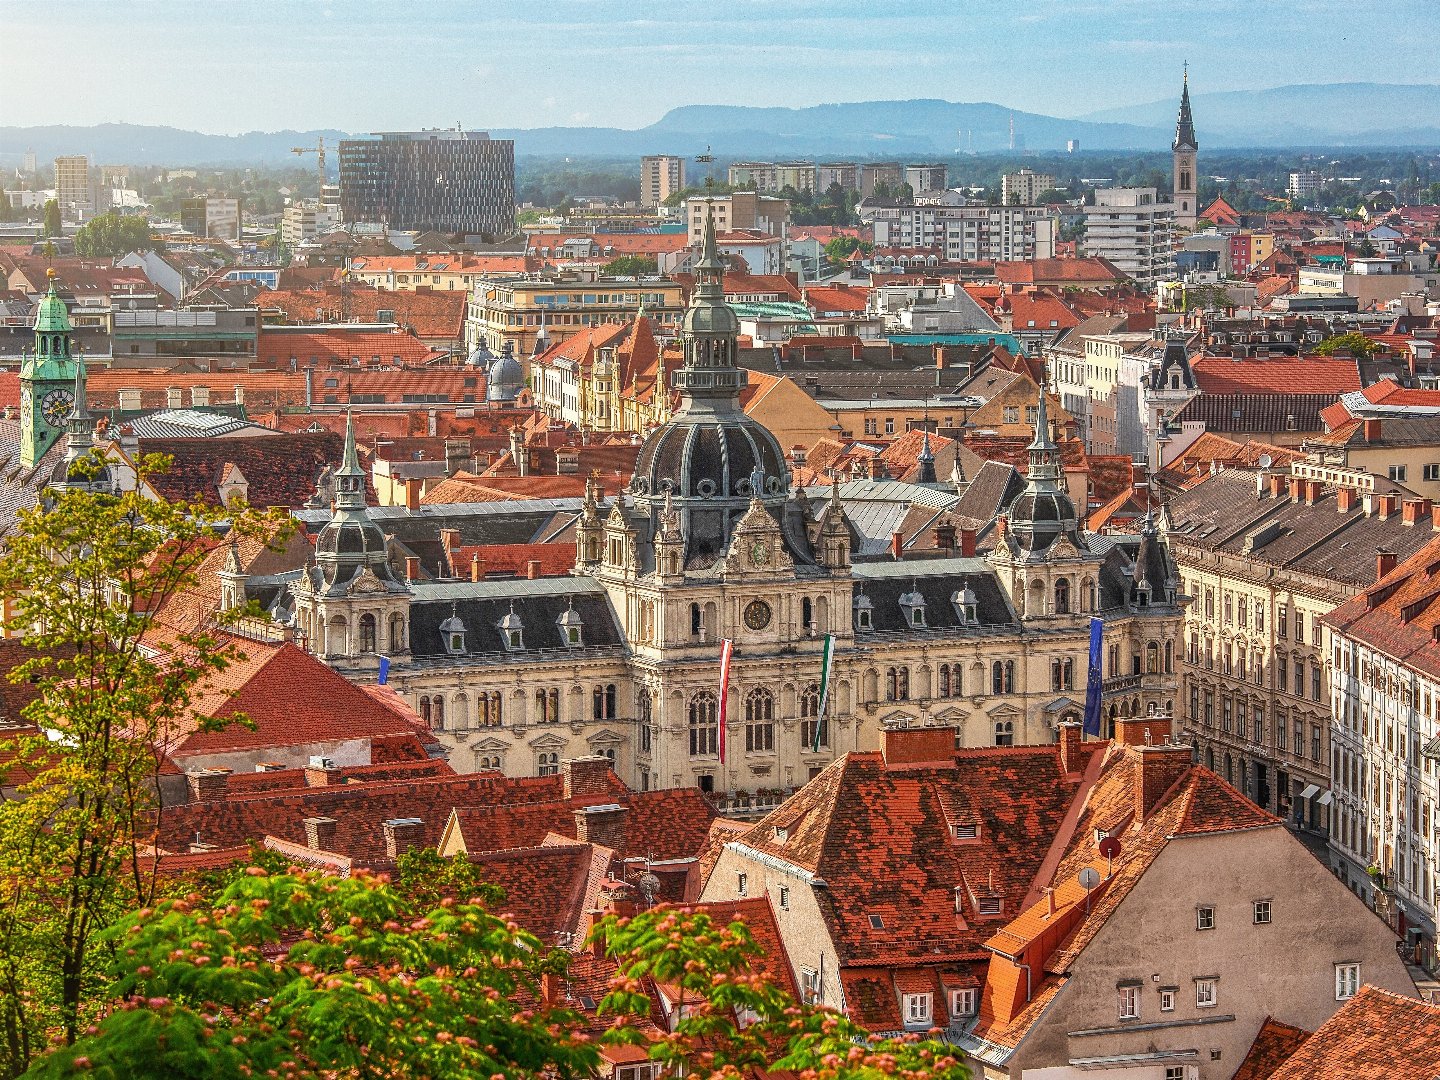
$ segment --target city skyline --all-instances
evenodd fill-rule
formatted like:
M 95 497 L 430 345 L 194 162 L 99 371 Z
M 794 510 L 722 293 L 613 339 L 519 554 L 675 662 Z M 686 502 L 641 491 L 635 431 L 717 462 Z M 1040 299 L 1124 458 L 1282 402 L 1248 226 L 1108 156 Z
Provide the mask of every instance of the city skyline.
M 360 131 L 460 123 L 467 127 L 647 126 L 678 105 L 711 104 L 794 107 L 841 101 L 914 98 L 999 102 L 1014 109 L 1069 117 L 1171 97 L 1187 60 L 1203 91 L 1252 90 L 1299 82 L 1387 81 L 1386 72 L 1427 70 L 1423 33 L 1389 41 L 1384 58 L 1353 46 L 1354 6 L 1329 0 L 1261 7 L 1229 0 L 1208 4 L 1077 3 L 1021 15 L 964 3 L 944 12 L 882 9 L 861 2 L 753 4 L 763 23 L 700 4 L 626 0 L 603 4 L 578 0 L 529 7 L 506 0 L 477 9 L 444 2 L 413 10 L 359 2 L 266 2 L 238 5 L 100 3 L 78 0 L 63 6 L 26 2 L 7 3 L 6 26 L 12 45 L 0 81 L 7 122 L 21 126 L 103 123 L 159 124 L 218 133 L 321 127 Z M 1260 40 L 1286 41 L 1284 71 L 1253 64 L 1252 48 Z M 1386 18 L 1435 23 L 1428 5 L 1413 0 L 1386 6 Z M 135 57 L 147 48 L 161 58 L 136 79 Z M 57 77 L 55 41 L 62 41 L 66 68 L 82 78 Z M 232 88 L 223 95 L 194 93 L 200 83 Z

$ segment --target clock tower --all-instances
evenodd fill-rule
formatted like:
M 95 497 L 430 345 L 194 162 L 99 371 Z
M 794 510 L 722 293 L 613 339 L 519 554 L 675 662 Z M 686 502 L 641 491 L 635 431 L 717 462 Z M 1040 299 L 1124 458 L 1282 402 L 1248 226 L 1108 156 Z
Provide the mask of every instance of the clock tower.
M 26 468 L 33 468 L 66 430 L 74 404 L 74 384 L 76 376 L 72 354 L 72 327 L 65 304 L 57 294 L 54 270 L 49 272 L 49 290 L 39 305 L 34 326 L 35 342 L 33 355 L 25 356 L 20 373 L 21 405 L 21 465 Z

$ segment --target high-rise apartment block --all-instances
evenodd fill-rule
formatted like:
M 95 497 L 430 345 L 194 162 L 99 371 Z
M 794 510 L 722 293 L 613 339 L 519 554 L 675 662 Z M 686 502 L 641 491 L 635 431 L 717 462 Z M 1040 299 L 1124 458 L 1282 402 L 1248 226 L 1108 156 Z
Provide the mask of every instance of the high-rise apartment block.
M 915 195 L 937 191 L 944 191 L 947 186 L 947 168 L 944 163 L 924 164 L 906 165 L 904 171 L 904 183 L 909 185 Z
M 340 141 L 340 201 L 345 220 L 355 222 L 382 222 L 396 230 L 429 230 L 500 238 L 514 231 L 514 141 L 490 139 L 488 132 L 432 129 L 415 132 L 384 132 L 370 139 Z
M 862 207 L 862 219 L 873 226 L 876 248 L 942 249 L 947 262 L 1004 262 L 1054 258 L 1059 222 L 1051 208 L 1028 206 L 957 206 L 884 203 Z
M 1016 173 L 1007 173 L 1002 175 L 1001 191 L 1001 202 L 1006 205 L 1016 205 L 1027 206 L 1036 204 L 1042 194 L 1055 190 L 1055 178 L 1050 175 L 1037 173 L 1027 168 L 1022 168 Z
M 882 185 L 892 189 L 897 188 L 903 181 L 903 167 L 897 162 L 880 162 L 876 163 L 863 163 L 858 166 L 859 189 L 863 197 L 868 197 L 874 194 L 877 188 Z
M 236 199 L 202 196 L 183 200 L 181 206 L 181 227 L 193 236 L 239 242 L 241 234 L 241 216 L 240 201 Z
M 92 215 L 96 208 L 96 181 L 99 177 L 93 174 L 87 158 L 81 154 L 55 158 L 55 175 L 56 197 L 62 215 L 73 220 L 82 220 Z
M 1095 205 L 1086 212 L 1084 246 L 1086 255 L 1108 260 L 1136 283 L 1147 287 L 1173 274 L 1175 269 L 1173 243 L 1175 212 L 1174 203 L 1159 200 L 1156 188 L 1109 188 L 1095 191 Z
M 788 241 L 789 203 L 784 199 L 766 196 L 751 192 L 735 192 L 727 195 L 692 197 L 686 201 L 686 216 L 690 243 L 697 246 L 703 237 L 707 217 L 713 216 L 717 233 L 723 234 L 738 231 L 757 232 Z
M 1311 171 L 1296 171 L 1289 174 L 1287 189 L 1288 194 L 1293 198 L 1306 198 L 1318 192 L 1324 183 L 1324 178 L 1319 172 Z
M 836 162 L 838 163 L 823 163 L 817 166 L 816 190 L 822 193 L 828 191 L 831 186 L 837 186 L 846 191 L 859 191 L 859 166 L 854 163 Z
M 660 205 L 673 194 L 683 189 L 686 183 L 685 158 L 673 155 L 648 155 L 641 158 L 640 201 L 642 207 L 653 208 Z

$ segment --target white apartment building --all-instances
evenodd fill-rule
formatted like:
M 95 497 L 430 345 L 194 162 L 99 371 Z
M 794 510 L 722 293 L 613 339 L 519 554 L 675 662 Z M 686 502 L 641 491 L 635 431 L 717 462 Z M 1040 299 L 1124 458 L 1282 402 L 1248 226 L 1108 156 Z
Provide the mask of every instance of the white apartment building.
M 1324 185 L 1324 178 L 1320 173 L 1313 171 L 1296 171 L 1289 174 L 1287 192 L 1292 198 L 1304 199 L 1317 192 Z
M 915 195 L 930 192 L 944 191 L 947 186 L 947 168 L 945 164 L 918 164 L 904 166 L 904 183 L 909 185 Z
M 656 208 L 673 194 L 683 189 L 686 182 L 685 158 L 673 155 L 648 155 L 641 158 L 640 195 L 641 207 Z
M 1039 196 L 1055 188 L 1055 178 L 1050 175 L 1037 173 L 1027 168 L 1022 168 L 1016 173 L 1007 173 L 1002 175 L 1001 188 L 1001 202 L 1005 205 L 1016 205 L 1029 206 L 1037 203 Z
M 74 221 L 82 221 L 95 213 L 97 204 L 98 174 L 93 174 L 87 158 L 82 155 L 59 156 L 54 160 L 56 192 L 56 197 L 62 216 Z
M 291 250 L 302 244 L 313 240 L 319 235 L 329 231 L 340 221 L 338 209 L 320 206 L 309 200 L 288 205 L 283 212 L 280 228 L 281 242 Z
M 1107 259 L 1139 285 L 1149 287 L 1175 273 L 1174 250 L 1174 227 L 1175 209 L 1173 203 L 1160 200 L 1156 188 L 1110 188 L 1096 190 L 1094 207 L 1087 208 L 1084 243 L 1086 256 Z
M 1055 258 L 1055 244 L 1059 232 L 1058 219 L 1050 208 L 1033 206 L 970 206 L 879 204 L 860 208 L 862 220 L 873 226 L 876 248 L 943 248 L 946 261 L 1024 261 Z

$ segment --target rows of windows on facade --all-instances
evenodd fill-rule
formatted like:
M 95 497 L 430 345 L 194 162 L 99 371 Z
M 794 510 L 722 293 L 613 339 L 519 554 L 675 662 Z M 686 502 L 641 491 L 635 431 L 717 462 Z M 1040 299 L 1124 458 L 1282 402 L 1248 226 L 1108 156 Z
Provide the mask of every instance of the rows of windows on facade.
M 1179 1012 L 1182 1001 L 1182 985 L 1165 983 L 1161 974 L 1153 974 L 1146 978 L 1123 979 L 1117 983 L 1118 1017 L 1121 1021 L 1143 1021 L 1149 1008 L 1163 1014 Z M 1347 1001 L 1356 994 L 1361 984 L 1361 963 L 1349 960 L 1340 960 L 1333 964 L 1335 1001 Z M 1221 991 L 1219 976 L 1200 973 L 1190 978 L 1197 1010 L 1217 1008 L 1220 1004 Z M 1248 902 L 1249 923 L 1260 933 L 1276 921 L 1272 899 L 1264 898 Z M 1194 909 L 1194 927 L 1197 934 L 1216 930 L 1222 918 L 1218 905 L 1202 904 Z

